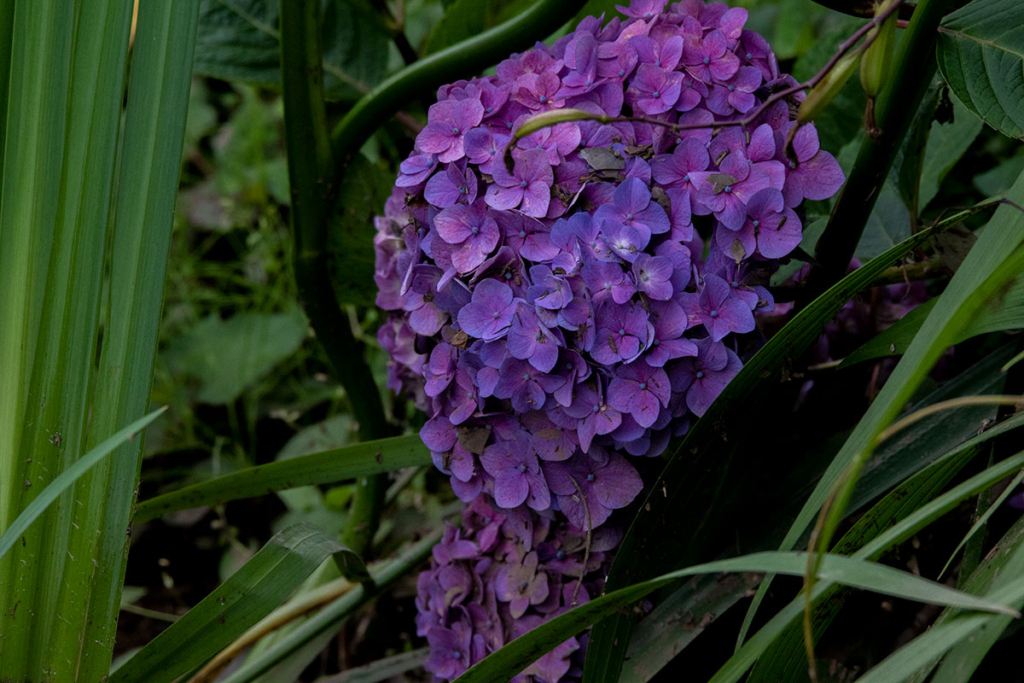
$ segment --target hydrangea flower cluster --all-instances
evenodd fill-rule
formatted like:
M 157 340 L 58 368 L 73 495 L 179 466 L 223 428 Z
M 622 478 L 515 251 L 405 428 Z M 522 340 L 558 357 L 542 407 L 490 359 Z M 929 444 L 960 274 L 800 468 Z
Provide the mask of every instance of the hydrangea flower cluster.
M 770 93 L 792 85 L 762 36 L 744 29 L 746 10 L 700 0 L 635 0 L 608 23 L 592 16 L 550 47 L 540 44 L 497 65 L 496 75 L 443 86 L 376 226 L 377 304 L 390 313 L 377 336 L 390 355 L 389 386 L 414 398 L 429 417 L 420 435 L 461 500 L 477 505 L 482 496 L 504 516 L 527 521 L 510 527 L 519 550 L 480 550 L 462 559 L 473 565 L 521 566 L 538 523 L 569 535 L 602 530 L 614 511 L 630 504 L 643 488 L 637 457 L 658 455 L 706 409 L 741 367 L 735 338 L 755 330 L 755 313 L 774 310 L 765 282 L 772 271 L 802 240 L 800 204 L 830 198 L 845 180 L 835 159 L 820 148 L 813 124 L 796 129 L 787 100 L 763 106 Z M 470 644 L 459 656 L 475 663 L 497 643 L 468 608 L 428 597 L 446 581 L 441 570 L 447 565 L 438 558 L 421 589 L 421 611 L 441 619 L 437 626 L 420 625 L 436 650 L 449 641 Z M 517 129 L 535 114 L 569 108 L 617 118 L 617 122 L 568 121 L 519 137 Z M 460 665 L 454 656 L 431 660 L 430 671 L 447 680 Z M 550 672 L 533 674 L 538 681 L 561 680 Z M 541 559 L 530 565 L 552 580 Z M 485 601 L 490 582 L 472 594 Z M 479 533 L 466 526 L 457 534 Z
M 432 644 L 426 667 L 439 679 L 450 680 L 462 674 L 469 666 L 525 632 L 600 593 L 604 574 L 611 563 L 608 551 L 616 547 L 621 537 L 607 526 L 594 533 L 588 550 L 586 536 L 568 527 L 549 511 L 542 514 L 500 510 L 481 495 L 464 509 L 460 527 L 449 526 L 441 542 L 433 550 L 432 568 L 418 576 L 417 631 Z M 586 635 L 566 640 L 514 679 L 516 683 L 578 679 L 581 673 Z

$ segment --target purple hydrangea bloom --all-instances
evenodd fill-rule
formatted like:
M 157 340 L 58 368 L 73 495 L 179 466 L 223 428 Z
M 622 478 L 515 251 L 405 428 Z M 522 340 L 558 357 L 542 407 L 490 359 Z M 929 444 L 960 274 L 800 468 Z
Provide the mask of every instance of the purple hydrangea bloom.
M 385 316 L 377 336 L 389 356 L 387 386 L 410 397 L 428 415 L 420 436 L 466 508 L 458 533 L 448 532 L 418 585 L 418 631 L 432 646 L 427 666 L 437 681 L 450 680 L 492 651 L 602 588 L 594 574 L 606 565 L 620 529 L 615 512 L 634 501 L 643 486 L 639 471 L 657 466 L 656 456 L 703 414 L 738 371 L 761 315 L 785 313 L 765 287 L 772 272 L 802 241 L 801 202 L 830 198 L 844 181 L 837 163 L 820 145 L 812 124 L 795 131 L 791 113 L 803 95 L 774 103 L 742 127 L 735 123 L 761 106 L 768 94 L 793 84 L 762 37 L 745 29 L 747 10 L 702 0 L 633 0 L 618 19 L 589 18 L 551 47 L 539 44 L 498 64 L 495 74 L 443 86 L 376 225 L 374 277 Z M 514 680 L 552 683 L 578 679 L 586 638 L 565 642 Z M 536 113 L 571 108 L 625 120 L 564 122 L 512 141 L 518 127 Z M 594 555 L 584 568 L 582 550 L 587 528 L 593 533 Z M 571 584 L 582 570 L 588 577 L 577 592 Z

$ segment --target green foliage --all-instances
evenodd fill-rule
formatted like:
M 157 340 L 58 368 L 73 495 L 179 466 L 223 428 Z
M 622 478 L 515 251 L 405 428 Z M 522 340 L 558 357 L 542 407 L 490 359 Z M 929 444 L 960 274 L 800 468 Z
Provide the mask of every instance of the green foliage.
M 279 4 L 276 0 L 202 0 L 195 58 L 195 72 L 213 77 L 275 87 L 281 86 Z M 355 100 L 385 78 L 390 55 L 389 38 L 378 18 L 357 3 L 338 0 L 326 0 L 323 21 L 325 87 L 331 99 Z
M 307 485 L 333 483 L 430 463 L 429 453 L 416 434 L 362 443 L 343 448 L 289 459 L 245 469 L 181 489 L 140 503 L 135 518 L 140 521 L 153 518 L 172 511 L 219 503 Z
M 170 343 L 164 355 L 168 367 L 180 380 L 188 378 L 198 383 L 198 401 L 212 404 L 225 404 L 233 402 L 252 384 L 270 372 L 273 367 L 296 352 L 306 335 L 308 324 L 300 311 L 276 314 L 243 313 L 224 320 L 215 315 L 209 316 Z
M 253 558 L 202 601 L 148 644 L 110 677 L 111 683 L 130 683 L 137 681 L 160 683 L 172 681 L 201 665 L 279 605 L 327 556 L 344 550 L 337 542 L 314 528 L 306 525 L 296 525 L 274 536 Z
M 1024 22 L 1024 6 L 1016 0 L 974 0 L 945 18 L 940 29 L 938 64 L 944 77 L 963 104 L 995 129 L 1011 137 L 1024 138 L 1024 108 L 1020 96 L 1024 83 L 1024 33 L 1020 30 Z
M 605 594 L 531 630 L 497 652 L 490 655 L 456 679 L 456 683 L 482 683 L 495 680 L 524 668 L 537 658 L 599 619 L 636 601 L 658 588 L 678 579 L 701 574 L 725 572 L 765 572 L 804 575 L 808 557 L 802 553 L 759 553 L 751 555 L 709 563 L 671 572 L 662 576 Z M 1008 614 L 1017 614 L 1016 610 L 971 596 L 886 566 L 837 555 L 828 555 L 822 563 L 817 576 L 822 580 L 915 600 Z

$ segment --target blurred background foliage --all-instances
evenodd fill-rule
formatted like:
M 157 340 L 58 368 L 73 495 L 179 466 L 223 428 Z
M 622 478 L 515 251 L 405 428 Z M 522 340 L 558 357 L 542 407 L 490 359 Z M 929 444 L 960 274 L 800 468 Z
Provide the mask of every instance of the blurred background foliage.
M 140 499 L 252 465 L 344 446 L 357 438 L 348 395 L 328 377 L 328 361 L 315 342 L 298 302 L 290 268 L 289 197 L 283 131 L 276 0 L 203 0 L 153 395 L 153 405 L 170 404 L 171 410 L 148 430 Z M 118 637 L 118 655 L 140 646 L 208 593 L 255 553 L 272 533 L 303 520 L 335 535 L 344 526 L 350 486 L 300 488 L 221 506 L 175 513 L 135 528 Z M 986 127 L 936 84 L 922 114 L 933 120 L 923 158 L 908 153 L 896 166 L 857 252 L 861 260 L 877 255 L 950 208 L 967 206 L 1005 190 L 1024 168 L 1024 148 Z M 409 61 L 481 32 L 532 5 L 529 0 L 326 0 L 323 26 L 329 115 L 336 122 L 359 97 Z M 412 433 L 423 418 L 384 389 L 387 359 L 374 338 L 379 316 L 373 307 L 373 217 L 381 208 L 429 103 L 414 103 L 365 143 L 342 191 L 341 212 L 333 220 L 359 226 L 356 243 L 333 243 L 335 283 L 358 338 L 365 342 L 377 385 L 364 390 L 383 392 L 386 409 Z M 733 0 L 751 11 L 747 27 L 768 37 L 785 70 L 804 80 L 818 70 L 860 22 L 804 0 Z M 304 681 L 421 646 L 414 634 L 414 575 L 352 622 L 304 675 Z M 383 551 L 438 525 L 458 507 L 444 477 L 423 470 L 398 473 L 377 541 Z M 859 147 L 865 98 L 854 78 L 817 123 L 822 142 L 848 170 Z M 803 436 L 838 444 L 872 396 L 855 394 L 830 407 L 825 427 Z M 809 207 L 804 252 L 813 253 L 813 245 L 829 205 Z M 865 386 L 877 392 L 864 366 L 835 372 L 838 386 Z M 918 163 L 923 170 L 920 188 L 901 181 L 900 165 Z M 613 12 L 614 1 L 592 0 L 586 13 Z M 782 270 L 781 281 L 803 264 L 795 260 Z M 964 250 L 950 242 L 951 259 Z

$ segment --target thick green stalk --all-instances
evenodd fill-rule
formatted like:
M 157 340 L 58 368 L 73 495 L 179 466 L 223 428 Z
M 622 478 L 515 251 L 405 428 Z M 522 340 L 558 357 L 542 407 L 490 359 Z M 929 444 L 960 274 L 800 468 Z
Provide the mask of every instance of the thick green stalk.
M 103 324 L 103 341 L 92 393 L 93 420 L 89 432 L 90 447 L 148 411 L 161 316 L 165 277 L 181 163 L 200 0 L 140 0 L 115 198 L 108 221 L 109 281 Z M 75 498 L 91 501 L 89 506 L 76 508 L 74 524 L 83 531 L 74 536 L 71 550 L 92 568 L 84 615 L 91 636 L 80 645 L 79 681 L 100 680 L 108 673 L 130 540 L 130 531 L 143 453 L 143 438 L 138 438 L 119 449 L 76 486 Z
M 936 70 L 935 50 L 938 26 L 942 17 L 958 0 L 922 0 L 917 6 L 902 41 L 888 85 L 878 98 L 875 111 L 878 134 L 865 136 L 852 171 L 834 205 L 828 226 L 816 245 L 815 258 L 820 265 L 810 271 L 805 301 L 809 301 L 840 279 L 844 275 L 904 139 L 916 117 L 919 106 Z
M 4 180 L 0 195 L 1 308 L 9 318 L 0 331 L 0 395 L 4 396 L 0 428 L 0 495 L 0 530 L 84 452 L 90 408 L 89 391 L 97 337 L 106 219 L 115 165 L 131 8 L 115 0 L 16 3 L 13 9 Z M 0 680 L 74 680 L 83 643 L 91 640 L 84 611 L 92 566 L 87 557 L 75 556 L 73 537 L 87 532 L 74 527 L 75 508 L 90 504 L 67 491 L 0 564 Z M 96 529 L 88 531 L 90 544 L 96 542 Z
M 337 377 L 346 391 L 363 440 L 381 439 L 394 431 L 385 416 L 383 404 L 365 357 L 363 346 L 355 338 L 347 316 L 342 311 L 334 293 L 324 252 L 334 189 L 344 176 L 336 177 L 328 133 L 324 100 L 319 0 L 281 0 L 282 73 L 286 135 L 291 197 L 291 218 L 295 242 L 294 267 L 300 297 L 318 338 L 328 355 Z M 362 557 L 366 554 L 380 518 L 387 475 L 374 475 L 358 483 L 342 542 Z

